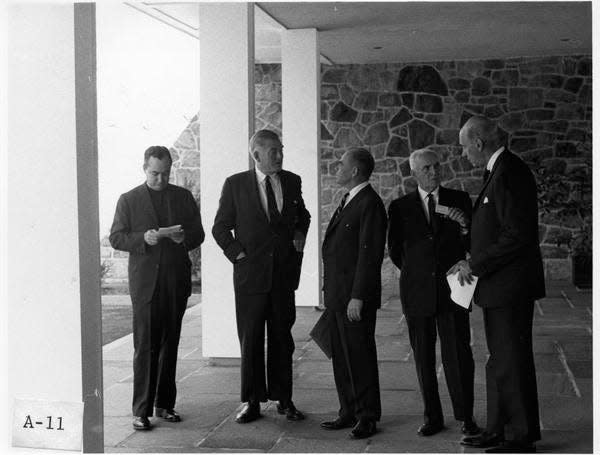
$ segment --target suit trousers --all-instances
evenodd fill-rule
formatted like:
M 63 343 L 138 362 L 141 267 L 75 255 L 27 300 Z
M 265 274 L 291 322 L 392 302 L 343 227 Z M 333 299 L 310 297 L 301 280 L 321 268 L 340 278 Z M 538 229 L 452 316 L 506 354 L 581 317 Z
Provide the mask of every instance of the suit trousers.
M 530 299 L 523 299 L 508 306 L 483 308 L 484 323 L 489 356 L 486 366 L 487 420 L 486 431 L 505 435 L 507 439 L 525 442 L 532 442 L 540 439 L 539 415 L 536 377 L 532 345 L 532 329 L 534 302 Z
M 160 273 L 157 281 L 151 302 L 133 305 L 133 330 L 134 352 L 133 367 L 134 371 L 132 412 L 134 416 L 149 417 L 153 415 L 153 406 L 168 409 L 174 409 L 176 397 L 176 367 L 182 320 L 187 304 L 187 298 L 175 300 L 173 286 L 168 284 L 168 277 L 166 273 Z
M 274 286 L 269 293 L 248 295 L 235 294 L 237 328 L 241 349 L 241 402 L 276 400 L 284 402 L 292 400 L 292 357 L 295 347 L 291 331 L 296 315 L 294 291 Z M 265 357 L 264 353 L 265 335 L 265 321 L 267 328 L 267 376 L 265 379 Z
M 443 424 L 443 413 L 438 388 L 436 365 L 436 324 L 440 340 L 442 362 L 453 409 L 455 419 L 464 420 L 473 417 L 474 385 L 474 364 L 470 341 L 470 335 L 469 312 L 458 310 L 442 312 L 430 317 L 406 317 L 410 341 L 413 352 L 419 385 L 424 404 L 424 422 L 432 424 Z
M 362 418 L 373 421 L 379 421 L 381 414 L 380 392 L 376 346 L 375 341 L 376 309 L 364 306 L 361 321 L 349 321 L 345 311 L 335 311 L 327 310 L 329 314 L 327 318 L 331 335 L 332 360 L 335 383 L 340 404 L 339 415 L 342 419 Z

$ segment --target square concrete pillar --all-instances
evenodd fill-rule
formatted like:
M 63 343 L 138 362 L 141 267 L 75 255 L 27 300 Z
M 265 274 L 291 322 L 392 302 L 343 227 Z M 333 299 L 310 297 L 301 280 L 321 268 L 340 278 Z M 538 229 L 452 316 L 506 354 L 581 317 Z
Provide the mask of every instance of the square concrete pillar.
M 12 4 L 8 6 L 7 99 L 7 135 L 8 164 L 5 220 L 9 242 L 3 252 L 6 256 L 7 297 L 6 301 L 8 334 L 7 341 L 8 413 L 14 398 L 84 403 L 83 451 L 102 452 L 102 397 L 100 288 L 95 63 L 95 12 L 93 4 Z
M 203 356 L 215 358 L 240 357 L 236 325 L 233 284 L 233 268 L 210 234 L 224 181 L 229 175 L 249 169 L 248 141 L 254 129 L 254 5 L 250 3 L 199 3 L 200 67 L 200 117 L 201 189 L 201 207 L 203 223 L 207 232 L 207 239 L 202 246 L 202 340 Z
M 320 291 L 320 199 L 320 58 L 317 29 L 298 29 L 282 31 L 282 140 L 284 147 L 284 168 L 300 175 L 302 179 L 303 198 L 312 218 L 305 249 L 300 285 L 296 295 L 296 306 L 315 306 L 319 304 Z

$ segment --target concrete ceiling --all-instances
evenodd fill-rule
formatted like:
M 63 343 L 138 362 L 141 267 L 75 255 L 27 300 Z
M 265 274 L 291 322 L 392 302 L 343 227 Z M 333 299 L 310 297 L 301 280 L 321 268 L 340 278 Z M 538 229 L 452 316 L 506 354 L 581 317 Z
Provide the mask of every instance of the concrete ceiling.
M 560 2 L 536 2 L 258 2 L 255 17 L 256 42 L 256 62 L 271 63 L 280 61 L 281 32 L 286 29 L 315 28 L 319 31 L 320 53 L 334 63 L 369 63 L 402 62 L 577 54 L 592 54 L 592 21 L 591 2 L 564 1 Z M 189 3 L 144 2 L 145 6 L 198 34 L 197 4 Z

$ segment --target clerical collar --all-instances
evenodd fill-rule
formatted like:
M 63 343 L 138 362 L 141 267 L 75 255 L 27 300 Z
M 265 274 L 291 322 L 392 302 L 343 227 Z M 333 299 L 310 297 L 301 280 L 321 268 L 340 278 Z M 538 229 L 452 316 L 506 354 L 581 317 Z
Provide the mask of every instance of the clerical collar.
M 490 171 L 490 173 L 493 169 L 494 165 L 501 153 L 505 150 L 505 149 L 504 145 L 494 152 L 494 153 L 490 158 L 487 164 L 486 169 Z

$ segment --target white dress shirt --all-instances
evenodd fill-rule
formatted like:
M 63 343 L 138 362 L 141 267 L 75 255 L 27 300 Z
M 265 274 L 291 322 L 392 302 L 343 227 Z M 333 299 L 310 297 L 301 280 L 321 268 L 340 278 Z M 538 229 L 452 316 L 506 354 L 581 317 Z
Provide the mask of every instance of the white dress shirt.
M 430 221 L 431 214 L 429 214 L 428 207 L 428 197 L 429 193 L 425 191 L 420 187 L 418 187 L 418 190 L 424 210 L 427 218 L 428 222 Z M 439 186 L 438 186 L 430 193 L 433 195 L 435 206 L 437 206 L 439 198 Z
M 262 173 L 256 166 L 255 168 L 256 176 L 258 185 L 261 202 L 263 208 L 268 218 L 269 218 L 269 213 L 267 196 L 266 187 L 266 174 Z M 278 211 L 281 213 L 283 205 L 283 195 L 281 183 L 278 174 L 270 175 L 271 185 L 273 190 Z
M 369 185 L 369 184 L 368 180 L 364 182 L 359 184 L 352 188 L 349 192 L 345 202 L 344 207 L 349 203 L 352 198 L 356 196 L 362 189 Z
M 504 145 L 494 152 L 494 153 L 490 158 L 487 164 L 486 169 L 491 172 L 493 169 L 494 165 L 501 153 L 505 150 L 505 149 Z

